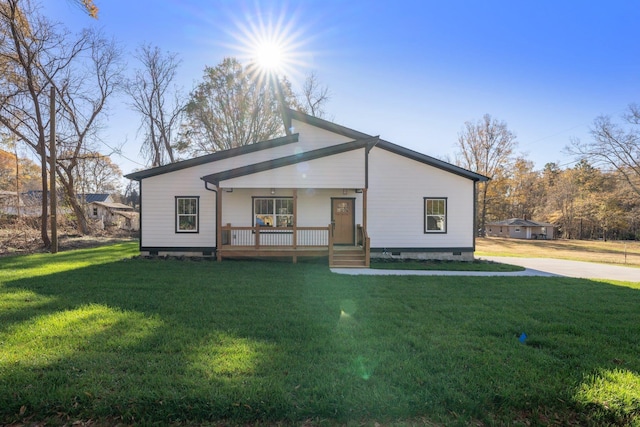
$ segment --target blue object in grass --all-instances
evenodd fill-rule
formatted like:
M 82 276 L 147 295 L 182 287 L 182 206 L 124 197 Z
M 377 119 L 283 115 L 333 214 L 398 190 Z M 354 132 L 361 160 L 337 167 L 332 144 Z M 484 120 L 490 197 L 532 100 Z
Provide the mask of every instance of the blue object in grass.
M 521 342 L 519 343 L 525 344 L 525 342 L 527 338 L 526 332 L 525 334 L 524 332 L 522 333 L 521 334 L 518 339 Z

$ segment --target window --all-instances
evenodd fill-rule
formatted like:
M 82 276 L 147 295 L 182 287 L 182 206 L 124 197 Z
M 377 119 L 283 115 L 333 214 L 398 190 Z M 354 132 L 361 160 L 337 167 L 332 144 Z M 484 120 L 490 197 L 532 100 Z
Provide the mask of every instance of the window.
M 176 197 L 176 233 L 198 233 L 199 220 L 199 197 Z
M 293 198 L 254 198 L 254 203 L 253 224 L 262 227 L 293 227 Z
M 96 217 L 98 216 L 98 211 L 97 207 L 93 207 L 93 216 Z
M 424 198 L 425 226 L 424 233 L 446 233 L 446 218 L 447 198 Z

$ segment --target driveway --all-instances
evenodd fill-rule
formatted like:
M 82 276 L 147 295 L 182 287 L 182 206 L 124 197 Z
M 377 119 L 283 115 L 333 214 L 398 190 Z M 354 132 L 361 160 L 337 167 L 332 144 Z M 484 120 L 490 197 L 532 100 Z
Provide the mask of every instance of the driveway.
M 525 268 L 525 271 L 510 272 L 449 271 L 415 270 L 358 269 L 348 268 L 332 268 L 331 271 L 340 274 L 363 275 L 397 275 L 462 276 L 538 276 L 555 277 L 559 276 L 592 279 L 605 279 L 632 282 L 640 282 L 640 268 L 636 268 L 605 264 L 544 258 L 529 258 L 484 256 L 477 259 L 521 266 Z
M 497 262 L 521 266 L 529 270 L 547 273 L 557 276 L 561 276 L 577 278 L 598 279 L 606 279 L 633 282 L 640 282 L 640 268 L 627 267 L 616 265 L 546 258 L 529 258 L 482 256 L 478 258 Z

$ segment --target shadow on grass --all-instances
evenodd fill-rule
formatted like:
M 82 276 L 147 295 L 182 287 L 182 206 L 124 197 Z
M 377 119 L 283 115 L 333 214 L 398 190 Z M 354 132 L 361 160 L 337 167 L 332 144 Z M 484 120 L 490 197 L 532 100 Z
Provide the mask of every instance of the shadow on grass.
M 372 420 L 390 421 L 424 418 L 448 424 L 469 422 L 506 423 L 519 419 L 582 424 L 605 422 L 621 424 L 638 419 L 638 392 L 621 393 L 620 389 L 638 382 L 640 338 L 629 332 L 640 322 L 638 290 L 587 281 L 562 278 L 360 277 L 333 275 L 323 265 L 264 262 L 228 261 L 223 263 L 137 259 L 100 264 L 55 273 L 18 278 L 0 287 L 1 300 L 9 302 L 0 314 L 0 419 L 4 422 L 67 416 L 73 419 L 106 419 L 134 423 L 202 422 L 227 420 L 235 423 Z M 613 388 L 607 372 L 622 372 Z M 529 334 L 524 343 L 517 341 L 522 332 Z M 35 260 L 23 268 L 37 268 Z M 92 256 L 82 251 L 80 258 Z

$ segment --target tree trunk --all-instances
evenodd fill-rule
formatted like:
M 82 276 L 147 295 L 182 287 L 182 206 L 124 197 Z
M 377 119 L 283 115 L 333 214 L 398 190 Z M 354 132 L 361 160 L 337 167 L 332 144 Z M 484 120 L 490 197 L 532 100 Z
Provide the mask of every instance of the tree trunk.
M 51 245 L 51 241 L 48 235 L 48 187 L 47 164 L 47 160 L 43 136 L 40 136 L 39 147 L 41 163 L 42 200 L 41 231 L 41 236 L 44 248 L 49 248 Z
M 83 235 L 89 234 L 88 225 L 84 209 L 76 194 L 74 179 L 72 173 L 72 168 L 68 169 L 62 168 L 66 174 L 62 174 L 58 168 L 58 175 L 67 195 L 68 201 L 72 208 L 77 220 L 77 231 Z
M 486 181 L 485 183 L 483 183 L 482 197 L 482 201 L 481 216 L 480 221 L 481 225 L 480 228 L 483 232 L 485 230 L 486 220 L 487 204 L 487 200 L 488 184 Z

